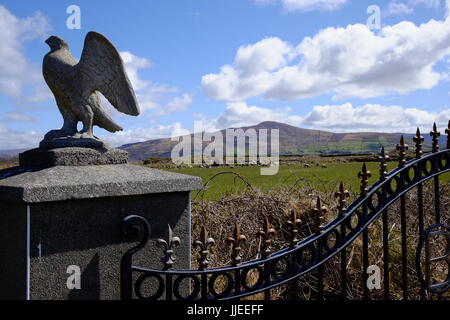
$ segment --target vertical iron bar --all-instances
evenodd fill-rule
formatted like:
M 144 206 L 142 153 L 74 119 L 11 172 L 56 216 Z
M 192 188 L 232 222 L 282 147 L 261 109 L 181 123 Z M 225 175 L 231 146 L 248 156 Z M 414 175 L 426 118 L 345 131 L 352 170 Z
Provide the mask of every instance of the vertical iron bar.
M 422 239 L 425 227 L 424 226 L 424 217 L 423 196 L 423 184 L 419 184 L 418 187 L 417 191 L 418 201 L 418 213 L 419 233 L 419 241 Z M 421 284 L 420 292 L 420 296 L 421 300 L 425 300 L 426 298 L 426 289 L 422 282 Z M 419 169 L 419 172 L 421 172 L 421 169 Z
M 132 266 L 131 255 L 126 255 L 122 258 L 121 265 L 121 271 L 120 269 L 121 279 L 120 283 L 121 287 L 121 300 L 131 300 L 132 298 Z
M 417 188 L 418 208 L 418 213 L 419 235 L 419 241 L 423 240 L 422 239 L 425 227 L 424 224 L 424 219 L 423 196 L 423 183 L 419 183 Z M 417 128 L 416 135 L 413 139 L 415 143 L 415 152 L 416 154 L 415 159 L 420 160 L 423 154 L 422 147 L 423 147 L 424 137 L 422 136 L 419 128 Z M 425 301 L 426 297 L 426 288 L 421 281 L 420 294 L 420 299 Z M 417 169 L 418 176 L 421 177 L 423 173 L 422 167 L 419 163 L 416 169 Z
M 346 248 L 344 248 L 341 253 L 341 259 L 340 263 L 341 267 L 341 300 L 346 300 L 347 298 L 347 252 Z M 345 222 L 343 222 L 341 226 L 341 245 L 342 247 L 345 243 L 345 239 L 346 233 Z
M 299 231 L 298 227 L 302 225 L 302 220 L 297 218 L 297 214 L 296 214 L 295 210 L 291 210 L 290 220 L 287 221 L 287 224 L 290 228 L 290 249 L 294 249 L 297 245 L 298 241 L 298 235 Z M 289 283 L 290 289 L 290 295 L 291 300 L 299 300 L 298 285 L 298 280 L 294 279 Z M 296 258 L 296 254 L 292 253 L 289 260 L 290 264 L 289 270 L 291 275 L 296 276 L 298 268 Z
M 407 252 L 407 228 L 406 223 L 407 225 L 406 214 L 406 199 L 404 195 L 401 198 L 401 231 L 402 253 L 402 282 L 403 300 L 408 300 L 408 285 Z M 403 178 L 401 178 L 402 184 L 403 186 Z
M 387 209 L 382 212 L 382 229 L 383 255 L 384 295 L 385 300 L 390 300 L 390 288 L 389 265 L 389 226 L 388 213 Z M 385 181 L 387 177 L 388 173 L 388 167 L 387 163 L 390 158 L 386 153 L 384 147 L 382 147 L 378 157 L 380 161 L 380 181 Z M 386 196 L 387 198 L 386 190 L 386 186 L 383 185 L 380 202 L 383 207 L 386 203 Z
M 345 219 L 340 226 L 341 238 L 340 236 L 341 242 L 340 244 L 343 248 L 341 254 L 340 260 L 341 272 L 341 300 L 346 300 L 347 292 L 347 254 L 346 247 L 344 247 L 346 241 L 345 236 L 346 238 L 346 232 Z M 339 187 L 339 191 L 335 193 L 335 198 L 339 198 L 339 203 L 338 207 L 339 213 L 339 218 L 343 217 L 347 210 L 346 204 L 346 200 L 351 194 L 346 190 L 342 181 L 341 182 Z
M 197 260 L 199 264 L 199 271 L 203 271 L 207 269 L 209 264 L 209 248 L 215 245 L 215 240 L 209 237 L 207 229 L 203 226 L 200 233 L 200 239 L 194 241 L 193 245 L 194 249 L 198 247 L 200 252 L 200 256 Z M 208 277 L 206 273 L 202 273 L 200 276 L 201 298 L 202 300 L 206 300 L 208 297 Z
M 435 213 L 436 223 L 440 223 L 441 219 L 440 209 L 439 176 L 435 176 L 437 177 L 434 177 L 434 183 L 435 205 Z M 432 152 L 435 153 L 439 152 L 440 147 L 439 144 L 439 138 L 442 134 L 438 131 L 436 123 L 434 123 L 433 128 L 433 129 L 430 133 L 431 138 L 432 136 Z M 439 165 L 438 161 L 441 159 L 435 158 L 433 162 L 433 171 L 438 171 L 439 169 Z
M 390 287 L 389 264 L 389 226 L 388 211 L 387 209 L 382 212 L 382 226 L 383 255 L 384 295 L 385 300 L 390 300 Z M 380 181 L 385 181 L 388 173 L 388 167 L 387 163 L 390 157 L 386 153 L 383 146 L 378 158 L 380 161 Z M 387 196 L 386 191 L 386 186 L 383 186 L 380 200 L 383 207 L 386 203 Z
M 439 176 L 435 176 L 434 179 L 434 187 L 435 207 L 435 216 L 436 222 L 437 224 L 441 223 L 440 203 L 440 187 Z M 436 159 L 436 166 L 437 166 L 437 163 L 438 159 Z M 438 170 L 437 167 L 436 167 L 436 170 Z
M 369 266 L 369 261 L 368 250 L 369 240 L 368 229 L 366 226 L 363 231 L 363 278 L 364 296 L 364 300 L 368 300 L 369 296 L 369 293 L 367 285 L 367 278 L 368 280 L 367 270 Z M 361 172 L 359 172 L 358 176 L 361 180 L 360 191 L 361 191 L 360 196 L 362 200 L 367 196 L 368 190 L 368 185 L 369 181 L 368 180 L 371 176 L 371 172 L 367 170 L 367 166 L 364 162 Z M 367 198 L 362 205 L 362 225 L 365 226 L 367 221 L 368 210 L 367 205 Z
M 403 300 L 408 300 L 408 290 L 407 248 L 407 234 L 406 201 L 406 197 L 403 193 L 400 198 L 401 232 L 401 240 L 402 262 L 402 282 Z M 399 161 L 398 168 L 404 168 L 406 163 L 406 156 L 409 146 L 405 143 L 404 138 L 402 135 L 400 141 L 396 148 L 399 152 Z M 400 181 L 400 186 L 397 186 L 402 193 L 405 188 L 405 175 L 410 173 L 402 171 L 399 175 Z
M 322 206 L 320 197 L 318 196 L 316 206 L 313 210 L 314 216 L 314 225 L 316 234 L 321 234 L 323 227 L 321 222 L 326 220 L 325 215 L 327 211 L 326 207 Z M 323 283 L 324 271 L 324 265 L 322 264 L 317 267 L 317 275 L 318 299 L 323 301 L 324 295 L 324 287 Z M 322 249 L 324 246 L 324 237 L 319 237 L 316 244 L 317 256 L 317 262 L 320 263 L 322 259 Z
M 166 277 L 166 300 L 172 300 L 173 296 L 173 285 L 172 276 L 171 274 L 167 274 Z
M 322 265 L 318 267 L 318 300 L 324 300 L 324 285 L 323 281 L 324 275 L 324 266 Z
M 235 272 L 235 285 L 234 289 L 235 295 L 238 295 L 240 293 L 241 287 L 241 278 L 240 269 L 237 269 Z M 241 300 L 240 297 L 239 300 Z
M 261 238 L 261 246 L 260 250 L 261 258 L 266 259 L 270 254 L 270 250 L 271 238 L 276 234 L 275 230 L 271 226 L 267 218 L 265 218 L 263 222 L 263 228 L 257 232 L 256 236 Z M 264 279 L 264 283 L 267 287 L 270 283 L 270 262 L 266 262 L 263 266 Z M 271 294 L 270 289 L 264 291 L 265 300 L 270 300 Z
M 425 242 L 425 279 L 427 284 L 430 284 L 431 277 L 430 262 L 430 246 L 429 239 L 426 239 Z
M 270 281 L 270 262 L 266 262 L 264 265 L 264 282 L 266 286 L 269 285 Z M 271 298 L 271 290 L 269 289 L 267 290 L 265 290 L 264 295 L 265 296 L 265 300 L 270 300 Z
M 206 300 L 208 296 L 208 279 L 207 274 L 201 274 L 201 298 L 202 300 Z
M 299 279 L 297 278 L 291 282 L 291 300 L 299 300 Z M 292 275 L 296 275 L 298 272 L 298 265 L 296 257 L 296 253 L 295 252 L 291 254 L 291 273 Z
M 385 300 L 390 300 L 390 286 L 389 265 L 390 261 L 389 260 L 389 228 L 388 211 L 384 210 L 382 214 L 383 230 L 383 258 L 384 264 L 383 268 L 384 274 L 384 296 Z
M 323 280 L 324 276 L 324 264 L 321 264 L 318 268 L 317 275 L 318 295 L 318 300 L 323 300 L 324 298 L 324 284 Z M 319 263 L 322 259 L 322 237 L 318 242 L 318 249 L 317 253 L 318 261 Z
M 241 249 L 240 244 L 246 242 L 247 239 L 246 236 L 241 234 L 239 225 L 236 222 L 235 225 L 232 236 L 227 238 L 226 242 L 231 248 L 231 254 L 232 266 L 236 266 L 240 263 L 241 259 Z M 241 286 L 240 273 L 240 269 L 236 269 L 234 273 L 234 294 L 237 295 L 240 293 Z M 241 300 L 240 298 L 237 300 Z
M 368 300 L 369 298 L 369 292 L 367 284 L 368 277 L 367 270 L 369 266 L 369 260 L 368 251 L 369 239 L 368 230 L 366 227 L 363 233 L 363 271 L 364 293 L 364 300 Z M 363 205 L 363 217 L 364 225 L 367 221 L 367 205 L 365 202 Z

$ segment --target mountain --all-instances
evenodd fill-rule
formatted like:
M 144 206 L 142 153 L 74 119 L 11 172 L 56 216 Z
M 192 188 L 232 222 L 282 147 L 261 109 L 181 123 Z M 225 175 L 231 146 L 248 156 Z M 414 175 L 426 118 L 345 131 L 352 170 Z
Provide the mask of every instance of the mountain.
M 26 151 L 26 149 L 16 149 L 12 150 L 0 150 L 0 158 L 3 158 L 7 159 L 16 157 L 20 154 L 19 153 Z
M 383 145 L 388 151 L 394 149 L 399 142 L 401 133 L 382 133 L 374 132 L 340 133 L 334 133 L 326 131 L 305 129 L 277 122 L 268 121 L 254 126 L 231 129 L 244 129 L 242 130 L 255 129 L 257 133 L 259 129 L 278 129 L 280 140 L 280 155 L 287 155 L 328 154 L 349 154 L 378 153 Z M 173 141 L 169 138 L 165 138 L 124 145 L 119 148 L 129 152 L 130 161 L 138 161 L 153 157 L 170 157 L 172 148 L 179 142 Z M 403 134 L 407 142 L 413 148 L 413 134 Z M 425 146 L 430 146 L 431 140 L 428 134 L 423 134 L 425 138 Z M 223 137 L 225 137 L 225 130 L 221 130 Z M 445 137 L 441 137 L 443 146 Z M 205 146 L 210 143 L 202 143 Z

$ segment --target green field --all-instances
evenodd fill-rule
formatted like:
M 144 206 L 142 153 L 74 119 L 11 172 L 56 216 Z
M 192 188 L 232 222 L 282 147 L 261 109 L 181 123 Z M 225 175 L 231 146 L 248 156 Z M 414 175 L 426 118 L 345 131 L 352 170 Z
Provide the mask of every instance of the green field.
M 297 164 L 293 165 L 282 165 L 277 175 L 269 176 L 261 176 L 259 167 L 236 167 L 232 169 L 224 167 L 212 168 L 192 168 L 174 169 L 169 171 L 202 177 L 204 184 L 213 176 L 223 172 L 232 172 L 241 176 L 252 185 L 255 189 L 264 190 L 272 189 L 280 185 L 292 186 L 297 183 L 305 185 L 310 185 L 317 190 L 333 192 L 342 180 L 351 193 L 358 194 L 359 190 L 360 181 L 357 176 L 362 167 L 362 163 L 356 162 L 351 163 L 331 163 L 327 164 L 328 168 L 315 167 L 305 168 L 301 165 Z M 235 193 L 241 192 L 247 188 L 246 184 L 232 174 L 223 174 L 218 176 L 210 182 L 204 195 L 205 199 L 216 200 L 228 192 Z M 372 171 L 372 177 L 369 182 L 373 184 L 379 179 L 379 163 L 372 162 L 367 164 L 368 169 Z M 445 174 L 441 180 L 445 183 L 450 182 L 450 174 Z M 389 168 L 392 169 L 395 167 L 396 163 L 391 162 Z M 193 198 L 195 198 L 197 192 L 193 192 Z

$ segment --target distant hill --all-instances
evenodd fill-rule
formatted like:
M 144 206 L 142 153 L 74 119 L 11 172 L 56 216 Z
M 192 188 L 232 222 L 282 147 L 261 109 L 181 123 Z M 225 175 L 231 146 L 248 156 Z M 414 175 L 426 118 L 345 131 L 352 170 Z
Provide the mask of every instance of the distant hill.
M 358 154 L 377 153 L 383 145 L 389 151 L 395 148 L 400 139 L 401 133 L 388 133 L 370 132 L 348 133 L 334 133 L 326 131 L 305 129 L 281 123 L 268 121 L 254 126 L 240 128 L 244 130 L 255 129 L 258 133 L 258 129 L 279 129 L 280 141 L 280 155 L 287 155 L 335 154 Z M 172 148 L 179 142 L 173 141 L 169 138 L 164 138 L 137 143 L 124 145 L 119 148 L 129 152 L 130 161 L 138 161 L 153 157 L 170 157 Z M 403 134 L 407 142 L 413 148 L 413 134 Z M 431 138 L 427 134 L 423 134 L 425 138 L 425 147 L 429 146 L 431 142 Z M 225 130 L 221 130 L 223 136 L 225 137 Z M 445 137 L 442 137 L 442 145 Z
M 14 158 L 18 156 L 19 154 L 20 153 L 25 151 L 27 149 L 15 149 L 13 150 L 0 150 L 0 158 L 8 159 L 10 158 Z

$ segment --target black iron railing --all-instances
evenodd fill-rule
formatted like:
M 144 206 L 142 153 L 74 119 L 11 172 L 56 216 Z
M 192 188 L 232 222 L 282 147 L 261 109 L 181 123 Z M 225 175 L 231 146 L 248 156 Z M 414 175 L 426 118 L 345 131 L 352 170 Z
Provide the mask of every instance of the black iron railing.
M 165 248 L 164 269 L 159 270 L 133 265 L 132 260 L 134 254 L 145 247 L 150 235 L 150 226 L 145 218 L 138 216 L 130 216 L 124 219 L 124 234 L 128 236 L 141 236 L 141 242 L 124 254 L 121 265 L 121 297 L 126 300 L 135 298 L 151 300 L 163 298 L 167 299 L 194 300 L 237 299 L 264 292 L 264 299 L 271 299 L 271 289 L 290 283 L 295 287 L 294 280 L 311 273 L 316 273 L 318 299 L 324 299 L 324 267 L 326 262 L 336 256 L 340 256 L 340 292 L 342 300 L 347 298 L 347 249 L 358 237 L 362 237 L 362 266 L 361 273 L 364 284 L 364 298 L 369 299 L 369 290 L 367 285 L 369 261 L 369 227 L 381 217 L 382 225 L 384 299 L 390 299 L 390 258 L 388 218 L 391 205 L 400 200 L 401 280 L 403 299 L 409 299 L 409 282 L 413 281 L 420 282 L 420 295 L 423 300 L 432 292 L 440 297 L 450 289 L 450 228 L 441 223 L 439 176 L 450 171 L 450 120 L 447 131 L 447 149 L 439 151 L 439 133 L 435 125 L 431 134 L 433 138 L 432 153 L 422 156 L 423 138 L 418 130 L 414 141 L 416 158 L 406 162 L 406 152 L 408 147 L 402 137 L 397 149 L 399 153 L 399 164 L 397 169 L 387 173 L 387 163 L 388 157 L 383 148 L 380 153 L 380 180 L 369 188 L 368 180 L 372 173 L 367 168 L 365 163 L 358 175 L 361 180 L 360 197 L 347 207 L 346 200 L 349 194 L 342 182 L 336 195 L 338 203 L 338 216 L 326 225 L 322 225 L 321 217 L 326 213 L 319 197 L 314 211 L 316 219 L 315 229 L 310 236 L 300 241 L 297 238 L 299 220 L 293 212 L 288 224 L 291 230 L 291 239 L 287 248 L 274 253 L 270 251 L 271 240 L 275 232 L 267 220 L 258 234 L 261 240 L 260 259 L 240 263 L 240 246 L 247 238 L 240 234 L 239 226 L 235 226 L 234 235 L 227 240 L 232 249 L 232 265 L 218 268 L 209 268 L 209 248 L 215 241 L 209 237 L 206 229 L 202 230 L 200 239 L 193 244 L 200 249 L 199 260 L 199 270 L 173 270 L 173 248 L 180 240 L 170 234 L 169 241 L 160 241 Z M 420 238 L 416 253 L 416 279 L 411 279 L 408 264 L 407 228 L 406 193 L 417 188 L 417 209 Z M 429 180 L 434 180 L 434 216 L 435 224 L 425 230 L 424 213 L 424 197 L 423 184 Z M 447 278 L 439 283 L 433 283 L 430 276 L 431 265 L 437 262 L 447 263 Z M 447 250 L 437 257 L 432 257 L 431 249 L 433 236 L 444 236 L 447 241 Z M 153 279 L 156 286 L 151 296 L 143 296 L 142 285 L 146 279 Z M 191 282 L 190 293 L 183 295 L 182 283 Z M 248 274 L 257 275 L 250 284 Z

